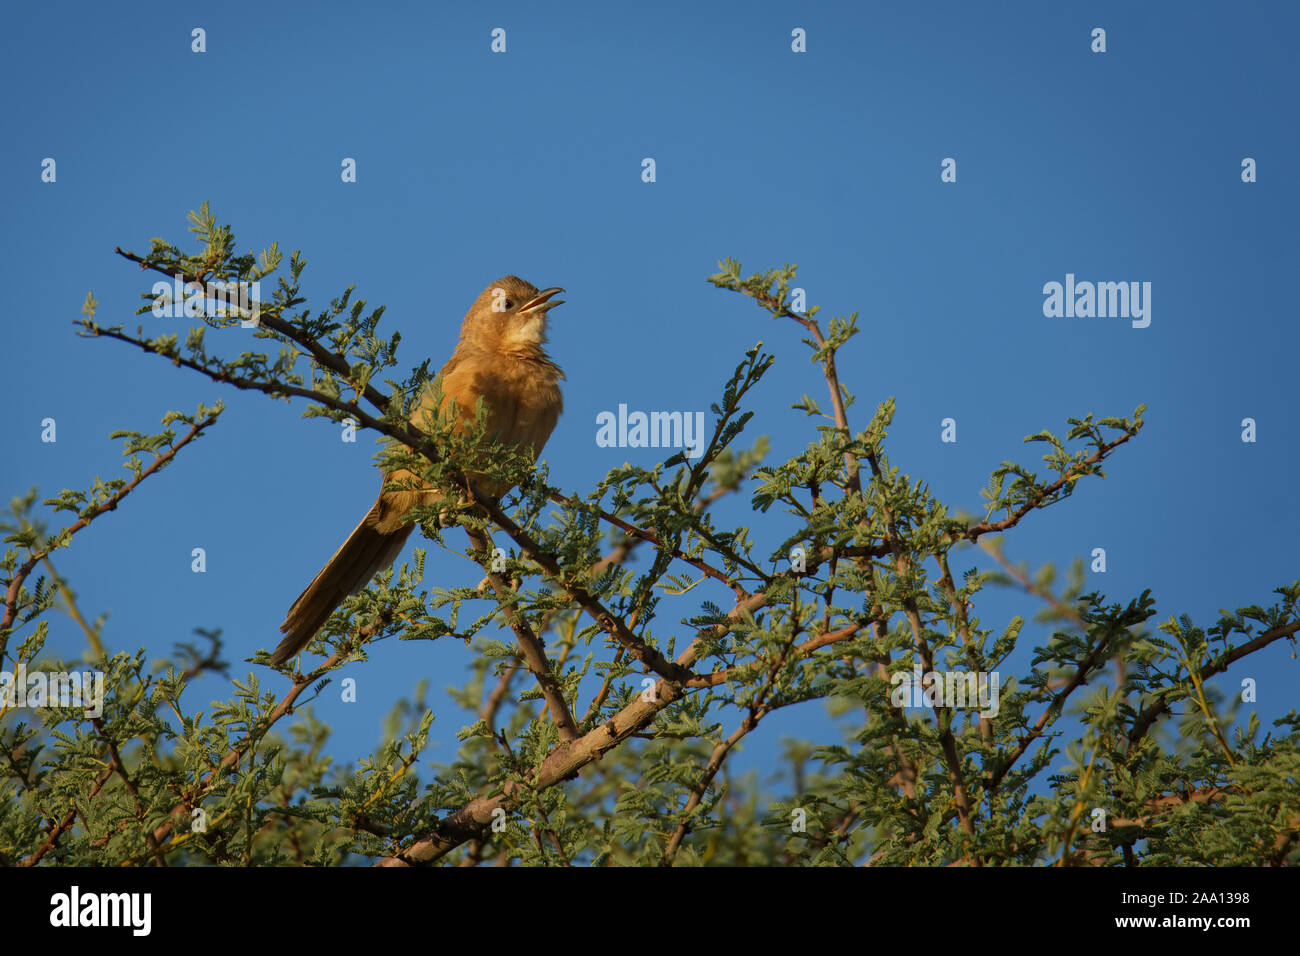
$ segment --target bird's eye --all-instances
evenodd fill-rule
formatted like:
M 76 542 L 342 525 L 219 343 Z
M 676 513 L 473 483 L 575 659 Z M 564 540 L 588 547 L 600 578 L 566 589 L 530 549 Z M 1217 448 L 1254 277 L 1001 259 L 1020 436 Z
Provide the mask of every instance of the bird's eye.
M 508 299 L 506 299 L 503 304 L 505 310 L 508 311 L 512 309 L 515 305 Z

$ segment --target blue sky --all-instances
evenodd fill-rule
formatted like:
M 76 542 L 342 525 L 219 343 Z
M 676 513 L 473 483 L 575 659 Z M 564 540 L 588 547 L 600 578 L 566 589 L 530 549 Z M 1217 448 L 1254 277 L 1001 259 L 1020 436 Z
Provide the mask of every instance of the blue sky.
M 555 483 L 582 492 L 627 458 L 650 465 L 657 452 L 596 447 L 596 414 L 616 408 L 706 410 L 743 351 L 762 338 L 779 360 L 755 394 L 749 436 L 771 435 L 774 461 L 795 453 L 811 436 L 794 399 L 826 393 L 793 325 L 774 324 L 748 302 L 704 282 L 726 255 L 755 270 L 794 261 L 822 319 L 858 310 L 863 331 L 839 359 L 858 428 L 888 395 L 899 403 L 887 453 L 955 509 L 977 510 L 988 475 L 1004 458 L 1037 464 L 1024 436 L 1083 414 L 1128 415 L 1145 402 L 1148 427 L 1070 501 L 1030 519 L 1005 544 L 1013 560 L 1061 566 L 1104 546 L 1109 570 L 1088 583 L 1123 601 L 1151 587 L 1161 611 L 1212 624 L 1220 607 L 1272 603 L 1271 588 L 1296 578 L 1295 268 L 1297 67 L 1289 45 L 1300 22 L 1292 4 L 857 4 L 482 5 L 230 4 L 202 6 L 7 5 L 2 16 L 5 137 L 0 153 L 6 413 L 0 421 L 0 488 L 12 497 L 37 484 L 45 495 L 120 473 L 114 428 L 153 429 L 164 412 L 222 399 L 230 408 L 213 432 L 55 559 L 89 614 L 108 613 L 107 645 L 163 653 L 197 627 L 223 628 L 234 660 L 276 643 L 284 610 L 370 505 L 378 486 L 369 440 L 345 445 L 325 420 L 299 421 L 299 407 L 231 391 L 115 343 L 77 339 L 71 326 L 89 289 L 100 302 L 99 319 L 162 332 L 179 321 L 132 315 L 152 280 L 113 254 L 114 245 L 145 252 L 152 236 L 187 241 L 185 213 L 207 199 L 243 249 L 303 250 L 308 301 L 319 308 L 348 285 L 386 311 L 408 365 L 445 362 L 466 307 L 488 282 L 508 272 L 569 290 L 553 318 L 550 352 L 566 371 L 566 412 L 545 451 Z M 344 762 L 371 750 L 391 702 L 427 674 L 436 690 L 459 681 L 470 652 L 457 643 L 386 643 L 360 668 L 358 704 L 318 703 Z M 1151 282 L 1152 323 L 1044 317 L 1042 285 L 1070 274 L 1081 280 Z M 1258 679 L 1261 715 L 1275 718 L 1296 704 L 1297 665 L 1283 644 L 1231 671 Z M 802 707 L 774 715 L 735 760 L 739 768 L 771 769 L 781 736 L 824 732 L 822 711 Z M 992 627 L 1038 609 L 1032 598 L 993 593 L 979 611 Z M 433 759 L 449 759 L 463 717 L 437 698 Z M 447 585 L 476 582 L 474 567 L 436 556 L 426 576 Z M 774 545 L 784 526 L 746 520 L 743 498 L 719 512 Z M 75 653 L 80 633 L 66 616 L 52 618 L 54 647 Z M 192 710 L 228 693 L 227 683 L 207 679 L 190 698 Z M 358 182 L 340 182 L 342 157 L 357 159 Z M 940 421 L 957 419 L 958 442 L 940 442 Z M 190 572 L 192 548 L 207 549 L 207 573 Z M 1258 183 L 1241 182 L 1242 158 L 1258 161 Z M 489 52 L 494 27 L 507 30 L 507 53 Z M 58 443 L 39 441 L 45 417 L 57 419 Z M 1090 52 L 1092 28 L 1107 30 L 1107 52 Z M 191 53 L 192 28 L 206 29 L 207 53 Z M 957 160 L 957 183 L 939 181 L 944 158 Z M 793 28 L 807 30 L 807 53 L 790 51 Z M 1258 442 L 1241 442 L 1242 419 L 1258 422 Z M 57 160 L 57 183 L 41 182 L 43 158 Z M 642 158 L 656 159 L 657 182 L 641 182 Z M 1025 649 L 1045 634 L 1027 627 Z

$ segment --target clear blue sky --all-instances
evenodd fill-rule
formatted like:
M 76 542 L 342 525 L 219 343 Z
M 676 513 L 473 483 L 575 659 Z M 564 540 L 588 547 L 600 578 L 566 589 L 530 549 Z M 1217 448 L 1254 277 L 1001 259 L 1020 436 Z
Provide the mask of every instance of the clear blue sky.
M 569 290 L 553 324 L 551 352 L 567 373 L 566 412 L 546 451 L 555 483 L 582 492 L 627 457 L 649 465 L 657 452 L 597 448 L 595 415 L 625 402 L 632 409 L 707 409 L 743 350 L 762 338 L 780 359 L 756 394 L 750 436 L 767 432 L 780 459 L 809 440 L 805 418 L 787 407 L 802 393 L 825 396 L 793 325 L 772 324 L 750 303 L 704 282 L 726 255 L 752 270 L 793 261 L 822 318 L 858 310 L 863 331 L 840 359 L 859 428 L 881 398 L 898 397 L 888 454 L 955 508 L 976 509 L 989 472 L 1006 458 L 1037 463 L 1023 436 L 1082 414 L 1127 415 L 1146 402 L 1149 427 L 1071 501 L 1033 518 L 1005 542 L 1012 559 L 1063 566 L 1104 546 L 1110 569 L 1089 583 L 1121 601 L 1152 587 L 1161 615 L 1188 613 L 1208 627 L 1221 607 L 1272 603 L 1271 588 L 1296 577 L 1296 306 L 1297 8 L 1292 4 L 952 4 L 907 5 L 742 3 L 625 5 L 246 4 L 8 4 L 0 15 L 5 131 L 0 156 L 6 414 L 0 420 L 0 489 L 13 496 L 37 484 L 45 495 L 121 473 L 114 428 L 154 429 L 163 412 L 222 399 L 230 406 L 219 427 L 56 559 L 88 613 L 108 612 L 107 645 L 165 652 L 197 626 L 223 628 L 233 659 L 276 644 L 284 610 L 368 507 L 378 487 L 369 440 L 343 445 L 332 423 L 299 420 L 297 407 L 231 391 L 116 343 L 77 339 L 71 327 L 88 289 L 101 301 L 99 319 L 164 332 L 179 320 L 132 316 L 152 279 L 112 254 L 114 245 L 145 252 L 152 236 L 187 241 L 185 213 L 207 199 L 247 252 L 275 242 L 306 255 L 305 292 L 318 308 L 352 282 L 401 334 L 406 363 L 445 361 L 463 313 L 482 286 L 506 272 Z M 427 674 L 437 689 L 458 682 L 470 654 L 462 645 L 386 642 L 358 669 L 360 702 L 342 706 L 332 688 L 316 709 L 337 731 L 333 753 L 346 762 L 372 749 L 391 701 Z M 1152 282 L 1152 323 L 1043 317 L 1043 285 L 1070 273 L 1082 280 Z M 1296 704 L 1297 663 L 1278 645 L 1231 673 L 1258 679 L 1261 714 L 1273 718 Z M 777 714 L 738 758 L 739 767 L 770 769 L 780 736 L 821 732 L 823 713 L 807 707 Z M 435 696 L 435 759 L 449 759 L 463 717 Z M 1031 598 L 1001 593 L 980 607 L 988 624 L 1038 610 Z M 476 568 L 435 556 L 430 581 L 473 584 Z M 74 652 L 81 638 L 72 621 L 52 617 L 54 647 Z M 229 693 L 224 681 L 206 680 L 190 699 L 192 710 Z M 785 532 L 775 518 L 745 522 L 772 546 Z M 358 183 L 340 183 L 341 158 L 357 159 Z M 957 418 L 958 443 L 940 443 L 943 418 Z M 58 420 L 58 443 L 40 443 L 43 418 Z M 207 549 L 207 574 L 190 572 L 192 548 Z M 1092 28 L 1106 28 L 1108 52 L 1090 52 Z M 507 29 L 507 53 L 489 52 L 494 27 Z M 1241 182 L 1242 158 L 1258 161 L 1258 183 Z M 191 28 L 206 29 L 207 53 L 191 53 Z M 957 183 L 939 182 L 943 158 L 957 160 Z M 807 30 L 807 53 L 790 51 L 792 28 Z M 43 158 L 57 160 L 57 183 L 40 182 Z M 641 182 L 642 158 L 657 160 L 657 183 Z M 1258 442 L 1240 441 L 1245 417 L 1258 422 Z M 744 521 L 742 500 L 721 514 Z M 1045 634 L 1027 627 L 1025 649 Z

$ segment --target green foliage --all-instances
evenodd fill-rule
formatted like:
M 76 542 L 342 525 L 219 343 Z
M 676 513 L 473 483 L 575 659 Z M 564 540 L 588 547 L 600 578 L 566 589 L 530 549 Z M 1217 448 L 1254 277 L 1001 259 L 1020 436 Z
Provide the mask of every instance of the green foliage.
M 1143 416 L 1070 419 L 1064 438 L 1044 430 L 1024 440 L 1046 446 L 1047 475 L 1006 460 L 990 476 L 983 520 L 965 520 L 888 459 L 894 400 L 881 401 L 862 431 L 850 427 L 851 395 L 838 379 L 836 356 L 858 331 L 856 313 L 819 326 L 816 307 L 794 310 L 794 265 L 745 277 L 732 259 L 710 281 L 799 326 L 830 394 L 827 410 L 806 394 L 793 404 L 814 420 L 805 448 L 783 462 L 767 462 L 768 440 L 755 435 L 746 397 L 782 353 L 750 347 L 720 390 L 703 456 L 613 469 L 585 496 L 550 488 L 545 468 L 482 434 L 461 435 L 432 418 L 413 430 L 405 421 L 429 377 L 428 362 L 398 371 L 398 334 L 379 335 L 382 313 L 345 291 L 316 314 L 301 306 L 304 261 L 296 250 L 262 311 L 257 334 L 279 350 L 224 358 L 208 342 L 239 317 L 203 314 L 183 339 L 99 326 L 88 294 L 80 334 L 124 342 L 225 385 L 305 401 L 304 416 L 353 421 L 385 440 L 380 460 L 450 491 L 414 513 L 427 539 L 483 566 L 482 588 L 425 586 L 425 551 L 344 602 L 294 669 L 234 675 L 228 700 L 196 711 L 190 686 L 201 673 L 229 673 L 216 630 L 150 665 L 143 650 L 106 652 L 103 618 L 87 622 L 50 558 L 83 528 L 123 501 L 218 420 L 222 406 L 166 415 L 159 434 L 120 430 L 129 479 L 99 479 L 36 504 L 36 491 L 14 501 L 6 523 L 0 648 L 7 670 L 98 670 L 104 677 L 102 708 L 0 704 L 0 864 L 325 864 L 374 862 L 621 865 L 1278 864 L 1300 861 L 1300 717 L 1293 711 L 1269 729 L 1211 681 L 1300 627 L 1300 581 L 1277 588 L 1275 604 L 1228 611 L 1208 630 L 1179 615 L 1151 628 L 1157 605 L 1150 592 L 1117 600 L 1089 590 L 1077 564 L 1058 595 L 1050 566 L 1032 574 L 1003 557 L 1004 538 L 1024 519 L 1071 496 L 1143 428 Z M 325 755 L 329 732 L 309 707 L 343 664 L 363 660 L 371 642 L 387 639 L 466 641 L 467 681 L 451 695 L 463 715 L 432 713 L 423 681 L 394 706 L 378 751 L 341 766 Z M 265 280 L 283 264 L 276 244 L 258 256 L 236 256 L 234 235 L 203 206 L 189 220 L 202 248 L 192 255 L 156 238 L 147 256 L 122 255 L 160 274 L 195 281 Z M 835 719 L 828 740 L 787 741 L 779 769 L 732 778 L 728 760 L 775 710 L 816 701 Z M 997 708 L 898 698 L 896 678 L 914 671 L 1000 676 Z M 1024 647 L 1024 616 L 987 623 L 975 611 L 987 586 L 1016 587 L 1050 630 L 1040 647 Z M 51 612 L 64 609 L 86 630 L 86 662 L 39 661 Z M 463 465 L 520 484 L 505 502 L 465 503 Z M 520 643 L 544 634 L 547 673 L 531 673 Z M 424 754 L 435 731 L 455 752 L 446 764 L 430 764 Z M 1002 567 L 994 572 L 969 560 L 976 543 Z M 744 492 L 748 521 L 723 520 Z M 66 513 L 71 523 L 49 532 L 45 522 Z

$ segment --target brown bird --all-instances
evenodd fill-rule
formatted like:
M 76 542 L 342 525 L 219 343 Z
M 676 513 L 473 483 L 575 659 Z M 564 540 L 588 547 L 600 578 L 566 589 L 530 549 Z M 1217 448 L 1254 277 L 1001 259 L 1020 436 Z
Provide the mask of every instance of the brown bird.
M 565 375 L 544 350 L 549 310 L 563 302 L 552 298 L 561 288 L 541 290 L 511 274 L 487 286 L 466 314 L 455 350 L 441 372 L 443 399 L 436 413 L 446 417 L 454 400 L 454 427 L 461 432 L 474 424 L 477 399 L 482 397 L 487 415 L 486 435 L 537 455 L 545 445 L 563 409 L 559 381 Z M 363 589 L 374 574 L 393 564 L 416 523 L 401 520 L 413 506 L 438 494 L 419 490 L 420 477 L 404 468 L 384 475 L 384 481 L 414 485 L 410 490 L 384 492 L 331 559 L 293 603 L 280 629 L 285 636 L 270 658 L 275 665 L 299 653 L 346 597 Z M 431 388 L 424 393 L 409 421 L 418 428 L 433 409 L 434 396 Z M 467 476 L 482 493 L 497 497 L 510 489 L 467 470 Z

